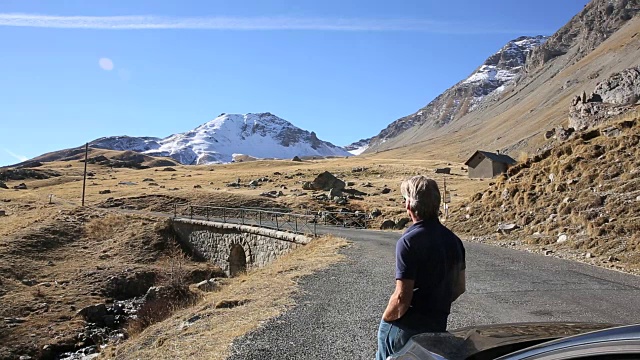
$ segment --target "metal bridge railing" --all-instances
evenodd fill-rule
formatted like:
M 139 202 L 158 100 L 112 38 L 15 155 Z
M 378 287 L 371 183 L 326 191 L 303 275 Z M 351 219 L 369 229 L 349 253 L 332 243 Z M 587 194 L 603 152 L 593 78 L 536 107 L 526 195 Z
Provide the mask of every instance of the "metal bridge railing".
M 247 225 L 251 225 L 278 230 L 304 234 L 310 234 L 317 235 L 317 215 L 308 215 L 291 213 L 289 209 L 283 209 L 283 212 L 277 211 L 252 208 L 235 208 L 208 206 L 188 205 L 186 209 L 186 213 L 178 213 L 177 203 L 174 207 L 174 217 L 181 215 L 187 216 L 192 219 L 198 219 L 218 221 Z
M 310 234 L 317 235 L 317 225 L 367 229 L 367 213 L 353 212 L 338 212 L 324 211 L 312 212 L 308 211 L 304 214 L 293 213 L 290 209 L 237 208 L 195 205 L 186 205 L 179 214 L 178 209 L 178 204 L 174 204 L 174 217 L 183 216 L 193 219 L 199 219 L 251 225 L 303 234 Z

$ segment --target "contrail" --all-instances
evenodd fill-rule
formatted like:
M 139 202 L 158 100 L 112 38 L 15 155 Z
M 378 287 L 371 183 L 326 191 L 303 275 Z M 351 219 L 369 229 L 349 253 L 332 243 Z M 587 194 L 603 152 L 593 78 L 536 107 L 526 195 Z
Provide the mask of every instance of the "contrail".
M 482 27 L 481 25 L 460 24 L 428 20 L 406 19 L 373 19 L 351 18 L 306 18 L 284 17 L 227 17 L 223 16 L 207 17 L 172 17 L 148 15 L 142 16 L 63 16 L 17 13 L 0 13 L 0 26 L 9 27 L 26 27 L 72 29 L 127 30 L 160 30 L 164 29 L 253 31 L 266 30 L 305 30 L 328 31 L 410 31 L 453 34 L 526 34 L 536 34 L 549 32 L 514 30 Z
M 27 160 L 29 159 L 25 156 L 19 155 L 12 152 L 10 150 L 4 149 L 5 152 L 16 159 L 22 162 Z

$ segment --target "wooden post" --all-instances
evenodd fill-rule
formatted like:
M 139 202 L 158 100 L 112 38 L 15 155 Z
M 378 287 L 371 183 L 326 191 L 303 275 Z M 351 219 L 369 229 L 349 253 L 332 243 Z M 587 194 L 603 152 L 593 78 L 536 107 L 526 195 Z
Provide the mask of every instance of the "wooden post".
M 87 170 L 88 150 L 88 143 L 86 143 L 85 148 L 85 155 L 84 170 L 83 181 L 82 200 L 82 205 L 84 208 L 85 200 L 86 178 L 87 174 Z

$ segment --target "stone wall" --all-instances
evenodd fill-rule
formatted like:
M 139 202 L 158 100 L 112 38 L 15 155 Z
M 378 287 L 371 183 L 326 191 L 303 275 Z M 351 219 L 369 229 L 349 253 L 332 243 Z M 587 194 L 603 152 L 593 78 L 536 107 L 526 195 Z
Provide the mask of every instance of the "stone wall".
M 266 265 L 278 257 L 292 250 L 308 243 L 311 239 L 302 235 L 245 225 L 186 219 L 173 219 L 172 224 L 180 240 L 189 247 L 197 254 L 219 266 L 230 276 L 230 262 L 231 250 L 236 247 L 235 255 L 238 253 L 238 246 L 242 248 L 245 256 L 247 269 Z

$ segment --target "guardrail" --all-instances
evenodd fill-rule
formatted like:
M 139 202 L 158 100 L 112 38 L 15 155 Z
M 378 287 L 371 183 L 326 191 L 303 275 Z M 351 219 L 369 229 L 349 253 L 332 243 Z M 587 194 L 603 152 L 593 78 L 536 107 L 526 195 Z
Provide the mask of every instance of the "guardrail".
M 252 225 L 284 231 L 288 231 L 296 233 L 317 235 L 317 225 L 332 226 L 367 229 L 367 217 L 365 213 L 355 212 L 338 212 L 324 211 L 312 212 L 308 211 L 304 214 L 293 213 L 290 209 L 233 208 L 212 206 L 190 205 L 184 206 L 184 211 L 178 212 L 179 204 L 174 204 L 174 217 L 182 216 L 199 219 L 236 223 L 247 225 Z
M 318 216 L 275 211 L 252 208 L 235 208 L 208 206 L 187 205 L 187 214 L 179 214 L 187 216 L 192 219 L 197 218 L 208 220 L 215 220 L 225 222 L 232 222 L 247 225 L 256 225 L 260 227 L 269 228 L 282 231 L 288 231 L 296 233 L 317 235 L 317 230 Z M 179 217 L 177 203 L 174 207 L 174 217 Z M 282 209 L 286 211 L 289 209 Z
M 366 229 L 367 227 L 367 217 L 366 213 L 356 212 L 338 212 L 324 211 L 320 211 L 316 213 L 319 218 L 319 222 L 324 225 L 329 226 L 336 226 L 353 228 Z

